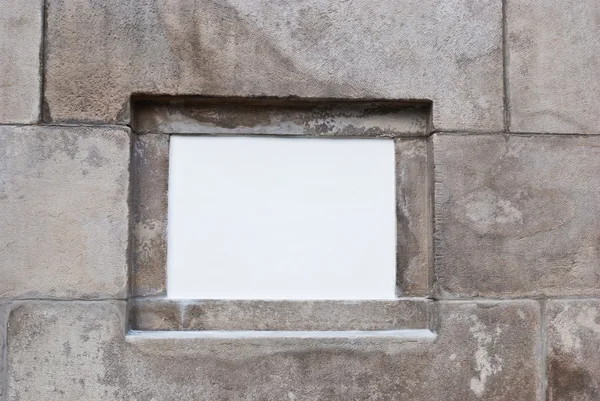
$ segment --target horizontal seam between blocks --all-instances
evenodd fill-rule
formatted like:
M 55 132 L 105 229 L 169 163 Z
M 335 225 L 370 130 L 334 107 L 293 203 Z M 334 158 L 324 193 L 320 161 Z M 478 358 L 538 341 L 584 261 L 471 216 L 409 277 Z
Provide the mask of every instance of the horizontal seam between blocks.
M 593 137 L 600 136 L 600 133 L 564 133 L 542 132 L 512 132 L 508 133 L 503 131 L 479 131 L 457 130 L 439 130 L 431 133 L 426 137 L 430 137 L 436 135 L 469 136 L 523 136 L 546 137 L 550 136 L 565 137 L 571 137 L 575 138 L 580 137 Z
M 128 298 L 102 298 L 88 299 L 66 298 L 12 298 L 0 300 L 0 303 L 5 302 L 20 302 L 18 301 L 35 302 L 39 301 L 46 302 L 63 302 L 61 303 L 70 302 L 96 302 L 119 301 L 128 301 Z
M 128 125 L 108 124 L 93 124 L 87 123 L 75 124 L 63 123 L 65 124 L 58 123 L 38 124 L 8 123 L 0 123 L 0 127 L 26 127 L 49 128 L 76 128 L 80 127 L 85 128 L 104 128 L 121 129 L 132 130 Z
M 596 133 L 580 133 L 574 132 L 570 133 L 514 131 L 508 132 L 504 131 L 459 129 L 447 130 L 440 129 L 423 134 L 402 134 L 384 137 L 400 139 L 413 139 L 428 138 L 435 134 L 463 136 L 496 135 L 523 136 L 555 136 L 578 137 L 591 137 L 600 136 L 600 132 Z M 97 128 L 102 127 L 118 129 L 127 129 L 137 133 L 130 125 L 125 124 L 103 123 L 95 123 L 91 122 L 79 123 L 15 123 L 6 122 L 8 123 L 0 123 L 0 127 L 54 127 L 71 128 L 84 127 Z M 219 136 L 263 136 L 267 134 L 220 134 L 207 134 L 205 135 Z M 275 134 L 269 134 L 270 136 L 281 137 L 300 137 L 303 135 Z M 179 135 L 176 133 L 159 133 L 153 134 L 141 133 L 144 135 Z M 336 137 L 336 135 L 306 135 L 312 137 L 324 137 L 322 138 Z M 200 133 L 198 134 L 180 134 L 183 135 L 204 135 Z M 356 136 L 348 136 L 347 138 L 356 138 Z M 337 136 L 341 138 L 346 138 L 342 136 Z M 367 139 L 372 137 L 363 137 Z

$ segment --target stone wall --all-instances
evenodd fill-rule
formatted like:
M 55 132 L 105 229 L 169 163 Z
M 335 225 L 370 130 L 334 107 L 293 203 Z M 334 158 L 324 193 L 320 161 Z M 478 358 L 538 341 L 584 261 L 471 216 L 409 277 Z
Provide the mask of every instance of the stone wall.
M 0 0 L 0 401 L 79 400 L 507 400 L 591 401 L 600 399 L 600 179 L 600 7 L 596 0 L 411 0 L 353 1 L 143 0 Z M 168 126 L 174 113 L 158 106 L 141 120 L 134 99 L 160 105 L 165 96 L 247 105 L 250 99 L 317 102 L 400 101 L 415 120 L 393 132 L 373 134 L 395 137 L 398 166 L 399 300 L 395 302 L 344 304 L 176 303 L 164 301 L 164 196 L 169 132 L 142 132 L 139 123 Z M 234 106 L 235 127 L 249 125 Z M 186 122 L 202 132 L 197 116 Z M 294 331 L 318 330 L 311 335 L 293 335 Z

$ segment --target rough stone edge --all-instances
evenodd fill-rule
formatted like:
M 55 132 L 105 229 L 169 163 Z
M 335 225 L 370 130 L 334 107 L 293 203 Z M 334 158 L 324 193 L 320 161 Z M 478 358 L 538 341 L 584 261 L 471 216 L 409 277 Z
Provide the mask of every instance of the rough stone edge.
M 129 292 L 130 296 L 157 296 L 166 295 L 167 265 L 166 267 L 167 247 L 168 195 L 169 157 L 170 135 L 164 134 L 148 136 L 132 133 L 132 139 L 130 165 L 131 193 L 130 207 L 131 211 L 130 234 L 130 257 Z M 160 254 L 158 260 L 159 266 L 153 263 L 152 269 L 148 270 L 147 264 L 141 261 L 143 251 L 138 244 L 139 235 L 138 226 L 143 219 L 162 222 L 163 227 L 152 233 L 147 240 L 156 240 L 160 246 L 153 245 L 154 250 Z M 150 184 L 152 180 L 160 182 L 160 186 L 153 186 L 151 190 L 140 193 L 140 187 Z M 142 210 L 143 205 L 155 203 L 158 207 L 146 212 Z M 161 152 L 154 152 L 149 148 L 152 143 L 164 147 Z M 162 174 L 152 177 L 151 172 L 156 169 Z M 157 259 L 154 254 L 153 260 Z
M 397 275 L 396 280 L 398 296 L 428 296 L 431 288 L 433 261 L 433 200 L 431 182 L 433 161 L 429 139 L 414 138 L 416 139 L 395 139 L 395 146 L 396 172 L 395 170 L 397 231 L 396 252 Z M 409 284 L 405 278 L 406 274 L 419 276 L 420 281 Z M 412 264 L 414 259 L 418 259 L 416 265 Z M 408 258 L 401 258 L 404 252 Z M 421 277 L 424 271 L 425 278 Z

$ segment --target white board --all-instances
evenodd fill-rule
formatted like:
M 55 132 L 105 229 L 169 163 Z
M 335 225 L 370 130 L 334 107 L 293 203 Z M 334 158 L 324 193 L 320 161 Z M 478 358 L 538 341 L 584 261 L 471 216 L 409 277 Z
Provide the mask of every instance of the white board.
M 172 135 L 170 145 L 167 290 L 169 298 L 208 299 L 389 299 L 395 298 L 396 244 L 395 191 L 395 161 L 393 140 L 384 139 L 348 139 L 181 136 Z

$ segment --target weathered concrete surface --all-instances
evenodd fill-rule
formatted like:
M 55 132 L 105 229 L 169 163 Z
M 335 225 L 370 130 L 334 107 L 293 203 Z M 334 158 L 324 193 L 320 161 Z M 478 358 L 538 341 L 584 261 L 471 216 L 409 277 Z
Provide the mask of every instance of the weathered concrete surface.
M 430 103 L 421 103 L 409 104 L 405 102 L 385 101 L 356 101 L 344 102 L 328 100 L 282 99 L 224 99 L 167 97 L 154 99 L 132 100 L 132 128 L 138 133 L 212 134 L 279 135 L 366 137 L 400 137 L 425 136 L 429 133 Z
M 434 139 L 435 183 L 436 280 L 438 296 L 446 297 L 483 296 L 584 295 L 600 294 L 600 183 L 597 176 L 600 169 L 600 137 L 548 136 L 477 136 L 437 135 Z
M 38 119 L 40 108 L 40 90 L 41 86 L 40 67 L 40 52 L 42 40 L 42 0 L 0 0 L 0 123 L 35 123 Z
M 23 127 L 1 126 L 0 131 L 0 219 L 2 226 L 0 235 L 0 298 L 89 298 L 122 297 L 126 295 L 127 267 L 129 171 L 130 137 L 127 128 L 105 128 Z
M 560 301 L 549 301 L 547 305 L 548 321 L 548 382 L 547 401 L 594 401 L 600 399 L 600 359 L 597 352 L 600 347 L 600 300 L 578 300 Z
M 432 206 L 433 204 L 431 183 L 432 177 L 430 165 L 430 157 L 427 140 L 397 140 L 395 144 L 396 148 L 397 232 L 397 283 L 399 294 L 409 296 L 424 296 L 429 295 L 433 264 L 432 244 L 433 232 Z
M 132 185 L 133 211 L 132 254 L 131 295 L 136 296 L 166 294 L 167 228 L 169 152 L 169 135 L 143 135 L 135 137 L 132 161 L 134 179 Z
M 6 335 L 10 305 L 9 301 L 0 301 L 0 399 L 4 400 L 3 396 L 6 379 L 5 375 L 6 363 Z
M 261 301 L 213 300 L 174 300 L 136 299 L 131 302 L 130 317 L 130 328 L 136 330 L 218 330 L 239 331 L 250 330 L 311 331 L 350 331 L 420 329 L 429 329 L 430 322 L 432 302 L 425 299 L 402 299 L 391 301 Z
M 598 30 L 600 18 L 600 8 L 597 0 L 582 0 L 574 2 L 567 2 L 560 0 L 507 0 L 507 24 L 508 66 L 510 125 L 513 132 L 588 133 L 600 134 L 600 82 L 597 75 L 600 70 L 600 36 Z
M 268 339 L 200 339 L 193 336 L 152 337 L 136 336 L 124 338 L 124 303 L 105 302 L 27 302 L 14 305 L 9 324 L 8 400 L 155 400 L 172 399 L 201 400 L 411 400 L 510 400 L 537 401 L 541 398 L 538 363 L 539 351 L 539 305 L 530 301 L 470 303 L 455 302 L 441 303 L 439 336 L 435 342 L 412 340 L 391 343 L 385 347 L 348 340 L 335 344 L 321 339 L 305 340 L 290 338 L 275 341 Z
M 52 121 L 84 120 L 89 121 L 127 122 L 129 118 L 128 100 L 131 93 L 184 95 L 309 97 L 314 98 L 346 98 L 429 99 L 434 102 L 434 125 L 439 129 L 501 130 L 503 126 L 503 105 L 501 0 L 457 0 L 450 3 L 436 0 L 381 1 L 374 7 L 371 1 L 325 2 L 315 0 L 300 2 L 225 0 L 194 2 L 187 0 L 145 0 L 137 2 L 76 0 L 48 0 L 45 96 Z
M 130 299 L 128 305 L 128 326 L 130 330 L 157 331 L 172 331 L 184 329 L 184 323 L 185 301 L 172 299 L 150 299 L 139 298 L 137 299 Z

